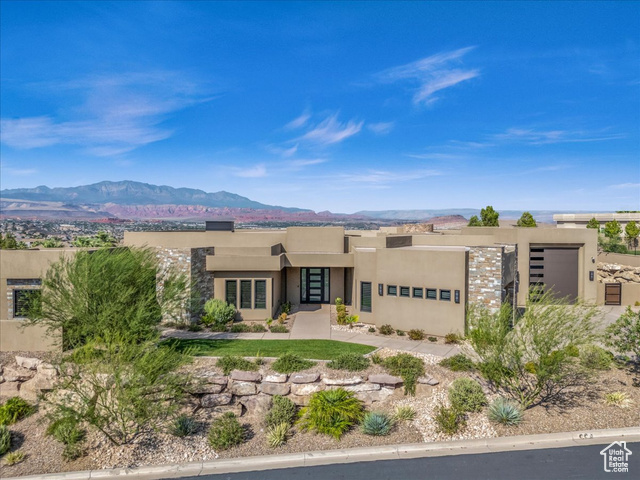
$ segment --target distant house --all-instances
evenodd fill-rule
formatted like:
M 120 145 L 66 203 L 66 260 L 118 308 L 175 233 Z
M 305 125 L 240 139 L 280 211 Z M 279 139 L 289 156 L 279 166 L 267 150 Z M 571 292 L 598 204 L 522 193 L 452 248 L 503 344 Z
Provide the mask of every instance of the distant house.
M 630 221 L 634 221 L 640 225 L 640 213 L 577 213 L 575 214 L 554 214 L 553 219 L 556 223 L 558 228 L 585 228 L 590 220 L 594 218 L 599 222 L 602 228 L 604 228 L 605 224 L 614 220 L 617 220 L 621 225 L 623 232 L 623 237 L 625 227 Z

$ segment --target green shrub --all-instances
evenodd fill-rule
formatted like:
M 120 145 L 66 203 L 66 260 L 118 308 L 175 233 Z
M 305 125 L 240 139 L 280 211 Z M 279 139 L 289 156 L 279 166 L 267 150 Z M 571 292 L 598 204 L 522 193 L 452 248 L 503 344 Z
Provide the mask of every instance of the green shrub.
M 342 305 L 344 304 L 343 299 L 339 297 L 336 297 L 335 301 L 335 305 L 337 306 Z
M 269 426 L 266 433 L 267 441 L 268 445 L 272 448 L 276 448 L 282 446 L 286 441 L 289 433 L 290 425 L 286 423 L 282 423 L 274 426 Z
M 234 370 L 254 371 L 258 369 L 258 365 L 245 359 L 245 358 L 239 356 L 227 355 L 224 356 L 219 358 L 216 363 L 216 366 L 222 368 L 224 374 L 229 375 L 233 369 Z
M 2 455 L 8 451 L 11 447 L 11 433 L 6 425 L 0 425 L 0 455 Z
M 451 332 L 445 335 L 445 343 L 448 344 L 458 344 L 462 342 L 463 338 L 460 334 Z
M 248 325 L 244 323 L 235 323 L 231 325 L 230 330 L 231 333 L 241 333 L 250 332 L 252 328 Z
M 429 336 L 428 339 L 431 342 L 437 342 L 437 337 L 431 336 Z
M 287 327 L 283 325 L 274 325 L 270 327 L 270 331 L 273 333 L 289 333 L 289 331 Z
M 364 416 L 362 423 L 362 432 L 368 435 L 377 436 L 383 436 L 388 435 L 393 425 L 393 419 L 384 413 L 374 412 L 367 412 Z
M 52 436 L 64 445 L 77 444 L 83 440 L 86 432 L 80 427 L 77 419 L 70 416 L 56 418 L 47 426 L 46 434 Z
M 375 333 L 376 331 L 375 327 L 369 327 L 368 330 L 369 333 Z
M 77 443 L 71 444 L 66 444 L 61 455 L 65 461 L 72 461 L 77 459 L 83 456 L 85 452 L 81 445 Z
M 452 407 L 462 412 L 476 412 L 481 410 L 483 406 L 487 404 L 487 399 L 479 383 L 469 378 L 464 377 L 454 380 L 449 390 L 448 395 Z
M 341 354 L 333 360 L 327 363 L 327 367 L 332 369 L 352 371 L 359 371 L 364 370 L 369 367 L 370 363 L 369 359 L 360 354 L 354 353 L 344 353 Z
M 438 407 L 435 418 L 436 425 L 439 432 L 449 435 L 452 435 L 458 432 L 460 428 L 464 426 L 466 422 L 462 413 L 453 407 L 446 407 L 442 405 Z
M 233 412 L 226 412 L 224 415 L 212 421 L 208 434 L 208 439 L 210 446 L 216 450 L 225 450 L 243 443 L 245 436 L 244 430 Z
M 283 313 L 287 315 L 291 312 L 292 306 L 291 302 L 287 301 L 281 305 L 281 313 Z
M 269 427 L 275 427 L 283 423 L 289 426 L 293 424 L 297 414 L 297 407 L 290 399 L 276 394 L 272 399 L 272 405 L 265 417 L 265 424 Z
M 473 361 L 463 354 L 456 354 L 456 355 L 446 358 L 439 362 L 439 366 L 440 365 L 453 371 L 471 371 L 475 369 Z
M 25 458 L 25 456 L 24 452 L 18 451 L 14 452 L 12 452 L 7 454 L 5 458 L 5 464 L 8 466 L 12 466 L 22 462 Z
M 235 307 L 219 299 L 210 299 L 205 303 L 204 308 L 205 313 L 200 321 L 205 325 L 210 326 L 214 325 L 218 326 L 222 326 L 226 325 L 234 320 L 236 313 Z
M 397 329 L 396 332 L 397 335 L 400 336 L 405 336 L 405 332 L 403 330 Z
M 227 332 L 228 328 L 229 327 L 225 324 L 213 324 L 208 326 L 207 327 L 213 332 Z
M 425 334 L 424 330 L 420 329 L 413 329 L 409 330 L 408 335 L 411 340 L 422 340 L 425 338 Z
M 11 425 L 22 419 L 27 417 L 35 411 L 35 407 L 26 401 L 19 397 L 10 397 L 0 408 L 0 425 Z
M 629 408 L 633 403 L 633 401 L 627 393 L 620 391 L 608 393 L 605 396 L 605 404 L 612 406 L 616 406 L 620 408 Z
M 316 362 L 304 359 L 298 355 L 290 352 L 287 352 L 278 358 L 272 365 L 273 370 L 279 373 L 292 373 L 308 369 L 314 366 Z
M 384 358 L 378 353 L 374 353 L 369 356 L 372 363 L 378 365 L 382 365 L 384 362 Z
M 416 412 L 414 408 L 409 405 L 404 406 L 396 406 L 394 415 L 397 420 L 406 421 L 410 421 L 414 420 L 416 416 Z
M 611 353 L 600 347 L 595 345 L 587 345 L 581 349 L 579 354 L 580 362 L 584 367 L 594 370 L 608 370 L 611 368 L 613 357 Z
M 404 394 L 415 395 L 415 388 L 417 379 L 425 373 L 424 363 L 421 359 L 406 353 L 402 353 L 385 359 L 383 365 L 389 372 L 392 375 L 403 377 L 404 385 Z
M 362 402 L 356 398 L 354 393 L 340 388 L 333 390 L 327 390 L 314 393 L 310 398 L 309 405 L 304 411 L 303 415 L 300 421 L 301 428 L 304 430 L 330 435 L 339 440 L 339 438 L 362 419 L 364 411 Z
M 199 332 L 203 330 L 203 326 L 195 323 L 193 323 L 189 325 L 187 329 L 191 332 Z
M 267 330 L 264 325 L 258 323 L 256 324 L 251 325 L 251 332 L 254 333 L 262 333 L 267 331 Z
M 521 423 L 523 416 L 523 412 L 517 403 L 502 397 L 499 397 L 490 404 L 487 414 L 489 420 L 508 426 L 515 426 Z
M 388 324 L 384 324 L 386 325 L 382 325 L 379 329 L 379 332 L 384 335 L 389 335 L 393 334 L 395 330 Z
M 177 437 L 183 437 L 191 435 L 197 431 L 198 425 L 194 418 L 190 416 L 184 414 L 179 416 L 175 419 L 171 425 L 169 430 L 171 434 Z

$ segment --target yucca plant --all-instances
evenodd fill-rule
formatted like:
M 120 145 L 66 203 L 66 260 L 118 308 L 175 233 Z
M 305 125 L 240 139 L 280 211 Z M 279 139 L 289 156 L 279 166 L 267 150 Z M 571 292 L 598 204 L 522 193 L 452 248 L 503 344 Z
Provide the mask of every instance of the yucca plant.
M 172 435 L 179 437 L 184 437 L 192 434 L 196 432 L 198 426 L 196 421 L 191 417 L 187 415 L 179 415 L 173 422 L 169 430 Z
M 332 436 L 338 439 L 363 418 L 363 406 L 361 401 L 355 397 L 354 393 L 340 388 L 334 390 L 327 390 L 314 393 L 310 398 L 309 405 L 305 410 L 300 422 L 301 428 L 308 431 L 314 431 Z
M 10 431 L 6 425 L 0 425 L 0 455 L 2 455 L 8 451 L 11 447 L 11 435 Z
M 280 447 L 286 442 L 289 432 L 289 424 L 283 422 L 277 425 L 268 427 L 266 434 L 269 447 L 274 448 Z
M 368 435 L 377 436 L 383 436 L 388 435 L 393 425 L 393 421 L 391 417 L 384 413 L 378 412 L 367 412 L 364 416 L 362 423 L 362 432 Z
M 24 452 L 18 451 L 14 452 L 12 452 L 6 455 L 5 459 L 5 463 L 7 466 L 11 466 L 20 463 L 25 459 L 25 455 Z
M 508 426 L 514 426 L 520 424 L 523 418 L 523 413 L 518 404 L 505 398 L 499 397 L 490 404 L 487 414 L 489 420 Z
M 616 406 L 620 408 L 629 408 L 633 403 L 633 402 L 627 393 L 620 391 L 615 391 L 617 392 L 612 392 L 605 395 L 605 404 L 612 406 Z
M 395 411 L 395 419 L 402 421 L 411 421 L 415 419 L 416 413 L 415 409 L 411 406 L 408 405 L 404 406 L 396 406 Z

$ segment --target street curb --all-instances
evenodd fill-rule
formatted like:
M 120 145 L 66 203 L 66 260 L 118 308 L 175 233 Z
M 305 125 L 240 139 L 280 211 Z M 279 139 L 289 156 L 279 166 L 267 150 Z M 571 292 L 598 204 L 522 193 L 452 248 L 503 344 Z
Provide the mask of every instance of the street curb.
M 231 473 L 334 464 L 456 455 L 465 454 L 478 454 L 522 450 L 570 447 L 602 444 L 622 440 L 629 442 L 640 441 L 640 427 L 625 428 L 503 437 L 428 443 L 393 445 L 287 454 L 236 458 L 209 461 L 134 468 L 123 468 L 59 473 L 18 477 L 6 477 L 5 480 L 80 480 L 101 479 L 106 480 L 125 477 L 151 479 L 189 477 L 213 474 Z

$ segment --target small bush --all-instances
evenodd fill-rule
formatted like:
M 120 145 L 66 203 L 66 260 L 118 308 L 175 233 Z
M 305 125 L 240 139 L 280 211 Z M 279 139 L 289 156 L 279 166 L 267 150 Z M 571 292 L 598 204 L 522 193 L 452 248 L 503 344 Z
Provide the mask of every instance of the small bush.
M 201 321 L 204 325 L 209 326 L 215 325 L 219 327 L 224 326 L 233 321 L 236 314 L 236 310 L 234 306 L 218 299 L 210 299 L 205 303 L 204 308 L 205 314 L 201 319 Z
M 0 425 L 0 455 L 2 455 L 8 451 L 11 447 L 11 435 L 10 431 L 6 425 Z
M 83 456 L 85 452 L 81 445 L 77 443 L 76 443 L 66 445 L 65 446 L 61 455 L 65 461 L 73 461 Z
M 19 397 L 10 397 L 0 408 L 0 425 L 11 425 L 22 419 L 27 417 L 35 411 L 35 407 L 26 401 Z
M 65 445 L 77 444 L 83 440 L 86 432 L 80 427 L 77 419 L 73 417 L 67 416 L 56 419 L 49 424 L 45 433 L 52 436 L 61 443 Z
M 279 373 L 292 373 L 308 369 L 314 366 L 316 362 L 304 359 L 298 355 L 290 352 L 287 352 L 281 356 L 271 365 L 273 370 Z
M 347 316 L 348 318 L 346 306 L 342 303 L 339 304 L 336 304 L 336 322 L 340 325 L 346 325 L 347 323 Z
M 416 412 L 414 408 L 409 405 L 404 406 L 396 406 L 394 415 L 397 420 L 404 421 L 410 421 L 414 420 L 416 416 Z
M 437 337 L 431 336 L 430 336 L 427 338 L 430 342 L 434 343 L 432 342 L 437 342 Z
M 277 320 L 279 325 L 284 325 L 284 324 L 288 317 L 287 313 L 285 313 L 283 312 L 278 318 Z
M 213 332 L 225 332 L 229 329 L 228 328 L 226 324 L 214 324 L 207 327 Z
M 275 427 L 283 423 L 289 426 L 293 424 L 297 414 L 297 407 L 290 399 L 276 394 L 272 399 L 272 406 L 265 417 L 265 423 L 267 427 Z
M 616 391 L 617 392 L 612 392 L 605 395 L 605 402 L 607 405 L 614 406 L 621 408 L 628 408 L 634 403 L 626 392 Z
M 388 435 L 393 425 L 393 419 L 384 413 L 372 412 L 367 412 L 364 416 L 362 423 L 362 432 L 368 435 L 377 436 L 383 436 Z
M 613 357 L 611 353 L 600 347 L 595 345 L 589 345 L 582 348 L 579 355 L 581 365 L 592 370 L 608 370 L 611 368 Z
M 521 424 L 523 417 L 523 413 L 518 404 L 505 398 L 499 397 L 490 404 L 487 414 L 489 420 L 508 426 L 515 426 Z
M 369 333 L 375 333 L 376 331 L 377 330 L 373 327 L 369 327 L 368 330 Z
M 384 362 L 384 358 L 378 353 L 374 353 L 369 356 L 372 363 L 378 365 L 382 365 Z
M 354 393 L 340 388 L 332 390 L 327 390 L 314 393 L 310 398 L 309 405 L 305 410 L 300 422 L 301 428 L 304 430 L 330 435 L 338 439 L 354 425 L 358 423 L 363 417 L 364 411 L 362 402 L 356 398 Z
M 287 315 L 291 312 L 292 306 L 291 302 L 287 301 L 281 305 L 281 311 L 282 313 Z
M 12 466 L 22 462 L 25 458 L 25 456 L 24 452 L 18 451 L 14 452 L 12 452 L 6 455 L 5 460 L 5 464 L 8 466 Z
M 389 372 L 390 374 L 402 377 L 404 384 L 404 394 L 415 395 L 415 388 L 417 379 L 425 373 L 424 363 L 421 359 L 406 353 L 401 353 L 399 354 L 385 359 L 383 365 Z
M 460 334 L 451 332 L 445 335 L 445 343 L 448 344 L 458 344 L 462 342 L 463 338 Z
M 362 355 L 354 353 L 344 353 L 327 363 L 327 367 L 332 369 L 352 371 L 359 371 L 364 370 L 370 366 L 370 360 Z
M 180 415 L 175 419 L 171 425 L 169 430 L 171 434 L 177 437 L 183 437 L 188 436 L 196 432 L 198 427 L 197 423 L 192 416 L 185 415 Z
M 400 336 L 405 336 L 405 332 L 403 330 L 397 329 L 396 332 L 397 335 Z
M 454 380 L 448 392 L 449 399 L 453 408 L 461 412 L 476 412 L 481 410 L 483 406 L 487 404 L 487 399 L 479 383 L 469 378 L 464 377 Z
M 435 418 L 437 429 L 440 432 L 448 435 L 452 435 L 458 432 L 460 428 L 464 426 L 466 422 L 462 413 L 453 407 L 446 407 L 442 405 L 438 407 Z
M 216 450 L 225 450 L 243 443 L 244 439 L 244 431 L 234 413 L 230 412 L 226 412 L 223 416 L 213 420 L 208 433 L 208 439 L 210 446 Z
M 337 306 L 342 305 L 344 304 L 343 299 L 339 297 L 336 297 L 335 301 L 335 305 Z
M 286 441 L 289 433 L 290 425 L 286 423 L 282 423 L 274 426 L 269 426 L 266 433 L 267 441 L 270 448 L 276 448 L 282 446 Z
M 254 333 L 262 333 L 267 331 L 267 330 L 264 325 L 258 323 L 256 324 L 251 325 L 251 332 Z
M 386 325 L 382 325 L 379 329 L 379 332 L 384 335 L 391 335 L 393 334 L 395 330 L 388 324 L 384 324 Z
M 203 326 L 195 323 L 193 323 L 188 326 L 188 331 L 193 332 L 199 332 L 203 330 Z
M 413 329 L 409 330 L 408 335 L 411 340 L 422 340 L 425 338 L 425 334 L 424 330 L 420 329 Z
M 233 369 L 234 370 L 254 371 L 258 369 L 258 366 L 242 357 L 238 356 L 228 355 L 221 357 L 216 361 L 216 366 L 222 368 L 224 375 L 229 375 Z
M 231 325 L 230 332 L 233 333 L 243 333 L 250 332 L 252 328 L 248 325 L 244 323 L 233 323 L 235 324 Z
M 287 327 L 283 325 L 274 325 L 270 327 L 270 331 L 273 333 L 289 333 L 289 331 Z
M 453 371 L 471 371 L 475 369 L 474 364 L 472 360 L 467 357 L 463 354 L 457 354 L 451 357 L 446 358 L 439 362 L 439 366 L 440 365 Z

